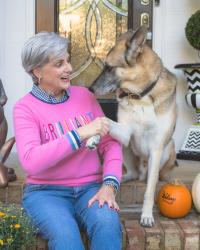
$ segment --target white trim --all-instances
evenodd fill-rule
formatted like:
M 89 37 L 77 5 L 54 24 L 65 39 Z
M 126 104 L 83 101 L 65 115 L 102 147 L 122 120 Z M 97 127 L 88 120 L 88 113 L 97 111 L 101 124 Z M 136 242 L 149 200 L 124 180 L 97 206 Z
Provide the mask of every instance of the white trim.
M 27 0 L 29 1 L 25 1 L 25 17 L 26 21 L 25 28 L 25 40 L 27 40 L 27 39 L 35 34 L 35 0 Z M 30 76 L 26 73 L 25 74 L 25 92 L 28 92 L 32 86 L 30 83 L 32 82 L 32 80 Z
M 29 1 L 25 1 L 25 7 L 26 15 L 25 14 L 26 21 L 26 25 L 25 23 L 26 27 L 25 28 L 26 36 L 29 37 L 35 34 L 35 0 L 27 0 Z
M 5 25 L 6 27 L 5 22 L 5 12 L 6 14 L 5 7 L 6 1 L 1 1 L 0 4 L 0 32 L 1 36 L 0 41 L 0 77 L 3 82 L 4 82 L 5 76 L 5 66 L 4 62 L 5 54 Z
M 166 7 L 166 1 L 160 1 L 160 5 L 156 7 L 154 2 L 153 11 L 153 29 L 152 34 L 153 32 L 152 42 L 152 46 L 155 51 L 162 59 L 164 58 L 164 54 L 165 34 L 165 25 Z

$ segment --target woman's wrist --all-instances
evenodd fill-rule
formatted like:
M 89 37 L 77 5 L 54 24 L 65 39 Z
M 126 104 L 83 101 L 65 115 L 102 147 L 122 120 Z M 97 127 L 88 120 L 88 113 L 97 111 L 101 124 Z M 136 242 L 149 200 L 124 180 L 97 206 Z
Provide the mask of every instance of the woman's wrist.
M 114 182 L 110 181 L 104 181 L 103 184 L 103 186 L 106 186 L 112 188 L 113 191 L 115 195 L 116 195 L 118 191 L 118 187 Z
M 81 127 L 77 129 L 76 130 L 79 135 L 81 141 L 82 141 L 88 138 L 85 132 L 84 133 L 85 128 Z

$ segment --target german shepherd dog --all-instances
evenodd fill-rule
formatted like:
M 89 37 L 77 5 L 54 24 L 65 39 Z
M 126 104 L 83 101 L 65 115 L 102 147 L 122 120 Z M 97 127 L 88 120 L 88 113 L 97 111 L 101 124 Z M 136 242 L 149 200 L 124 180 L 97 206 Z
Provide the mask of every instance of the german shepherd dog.
M 165 68 L 157 54 L 145 44 L 147 34 L 147 30 L 145 26 L 141 26 L 136 32 L 128 31 L 121 36 L 114 47 L 109 52 L 105 60 L 105 66 L 102 72 L 92 85 L 90 89 L 96 94 L 102 95 L 116 91 L 118 103 L 118 123 L 109 119 L 110 132 L 111 136 L 115 138 L 123 144 L 124 158 L 124 164 L 127 172 L 123 177 L 122 181 L 126 181 L 139 179 L 141 182 L 147 178 L 147 185 L 145 193 L 140 223 L 144 226 L 150 227 L 154 225 L 153 210 L 155 189 L 159 176 L 163 178 L 167 172 L 175 166 L 176 157 L 174 143 L 172 136 L 175 126 L 177 113 L 176 98 L 176 77 Z

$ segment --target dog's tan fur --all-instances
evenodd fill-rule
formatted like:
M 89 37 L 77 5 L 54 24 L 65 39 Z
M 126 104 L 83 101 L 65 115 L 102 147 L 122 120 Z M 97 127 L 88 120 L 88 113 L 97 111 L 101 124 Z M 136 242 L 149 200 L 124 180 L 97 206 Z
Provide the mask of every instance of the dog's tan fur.
M 174 130 L 176 119 L 176 100 L 175 96 L 176 90 L 176 77 L 165 68 L 157 54 L 145 45 L 146 35 L 146 27 L 141 27 L 134 33 L 130 31 L 121 36 L 119 40 L 107 55 L 105 68 L 101 75 L 95 81 L 92 86 L 93 91 L 98 94 L 105 94 L 117 89 L 118 111 L 118 123 L 109 120 L 111 135 L 120 141 L 124 146 L 124 163 L 127 170 L 127 174 L 123 176 L 123 181 L 134 179 L 144 180 L 147 175 L 147 186 L 145 194 L 141 218 L 141 224 L 145 226 L 152 226 L 154 222 L 152 211 L 153 209 L 154 195 L 160 169 L 160 176 L 163 178 L 167 171 L 173 167 L 175 162 L 176 157 L 172 135 Z M 139 96 L 146 88 L 147 90 L 143 96 Z M 138 98 L 132 97 L 134 93 Z M 121 94 L 127 93 L 123 97 Z

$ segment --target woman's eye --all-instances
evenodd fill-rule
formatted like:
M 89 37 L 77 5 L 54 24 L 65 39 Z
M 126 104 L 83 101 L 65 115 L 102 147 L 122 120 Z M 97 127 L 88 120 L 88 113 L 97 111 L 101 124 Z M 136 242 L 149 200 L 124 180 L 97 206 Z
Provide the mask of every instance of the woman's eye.
M 57 67 L 60 67 L 62 64 L 62 62 L 58 62 L 54 65 Z

